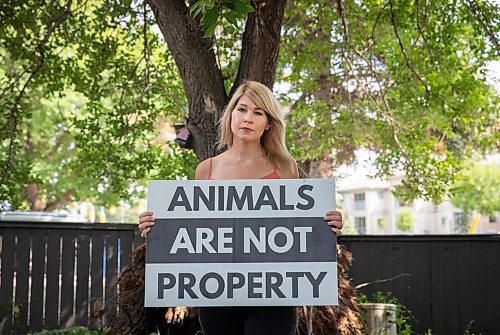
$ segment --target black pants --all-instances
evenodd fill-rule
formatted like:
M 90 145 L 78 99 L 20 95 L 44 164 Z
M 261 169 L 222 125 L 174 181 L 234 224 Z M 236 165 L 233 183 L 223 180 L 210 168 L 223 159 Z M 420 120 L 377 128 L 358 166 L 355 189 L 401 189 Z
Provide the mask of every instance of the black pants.
M 295 307 L 199 307 L 199 318 L 204 335 L 295 335 L 296 323 L 296 314 Z

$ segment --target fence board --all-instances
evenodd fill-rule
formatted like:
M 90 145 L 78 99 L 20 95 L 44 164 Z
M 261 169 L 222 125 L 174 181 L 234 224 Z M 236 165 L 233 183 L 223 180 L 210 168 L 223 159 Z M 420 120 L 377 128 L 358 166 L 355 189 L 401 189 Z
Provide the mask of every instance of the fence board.
M 92 231 L 91 258 L 91 277 L 90 300 L 90 306 L 92 318 L 90 324 L 91 328 L 96 328 L 101 326 L 99 314 L 101 309 L 104 308 L 103 291 L 103 261 L 104 243 L 104 239 L 101 231 Z
M 119 233 L 120 247 L 120 253 L 119 257 L 120 261 L 120 268 L 118 269 L 119 273 L 122 270 L 131 263 L 132 258 L 133 244 L 133 236 L 134 232 L 122 231 Z
M 62 262 L 61 302 L 60 326 L 64 328 L 69 327 L 74 324 L 74 312 L 73 308 L 74 298 L 74 288 L 75 272 L 74 268 L 75 264 L 75 243 L 76 231 L 72 230 L 63 230 Z
M 77 282 L 76 287 L 75 321 L 76 324 L 86 326 L 88 325 L 89 309 L 89 280 L 90 258 L 90 237 L 88 232 L 79 232 L 77 239 L 77 269 L 76 278 Z
M 2 245 L 1 274 L 0 297 L 0 330 L 6 332 L 10 332 L 12 329 L 13 285 L 14 272 L 15 242 L 15 230 L 2 228 Z
M 46 259 L 46 232 L 43 230 L 32 230 L 32 265 L 31 276 L 32 280 L 30 294 L 31 298 L 30 303 L 30 312 L 29 331 L 40 331 L 43 327 L 43 314 L 44 308 L 43 304 L 44 288 L 44 282 Z
M 120 249 L 120 253 L 119 257 L 120 261 L 118 272 L 119 273 L 131 264 L 133 241 L 133 232 L 124 231 L 119 232 Z M 118 306 L 118 311 L 120 318 L 124 316 L 123 310 Z M 120 293 L 120 287 L 121 286 L 117 285 L 117 292 Z
M 374 279 L 378 279 L 382 280 L 390 278 L 400 273 L 394 274 L 393 269 L 393 264 L 394 256 L 392 255 L 393 249 L 392 247 L 393 243 L 389 241 L 385 241 L 377 245 L 373 242 L 370 243 L 370 248 L 365 252 L 366 262 L 368 263 L 367 266 L 369 270 L 377 273 L 377 277 Z M 392 291 L 392 281 L 386 281 L 378 285 L 377 290 L 374 288 L 376 287 L 372 285 L 368 286 L 368 292 L 372 295 L 375 291 L 380 290 L 385 291 Z M 377 259 L 382 259 L 386 262 L 378 262 Z M 370 281 L 370 278 L 365 278 L 369 281 Z
M 488 314 L 486 310 L 486 304 L 487 296 L 492 293 L 486 291 L 486 275 L 489 271 L 486 267 L 486 258 L 487 254 L 486 250 L 487 244 L 480 244 L 472 242 L 470 250 L 471 254 L 471 269 L 473 288 L 471 292 L 468 292 L 470 304 L 475 307 L 473 311 L 473 322 L 470 327 L 471 332 L 475 334 L 487 334 L 486 315 Z M 498 278 L 497 285 L 500 285 L 500 278 Z M 497 302 L 500 295 L 497 295 Z
M 417 333 L 424 333 L 426 329 L 422 329 L 421 324 L 431 324 L 431 309 L 425 304 L 431 300 L 430 284 L 430 269 L 428 260 L 430 256 L 429 250 L 422 250 L 421 243 L 410 243 L 406 245 L 406 263 L 405 272 L 410 275 L 407 280 L 409 281 L 407 294 L 408 298 L 407 302 L 407 306 L 414 306 L 412 311 L 415 322 Z
M 444 275 L 442 272 L 446 265 L 443 253 L 443 245 L 437 243 L 433 243 L 430 245 L 431 255 L 431 289 L 433 297 L 433 303 L 431 303 L 433 331 L 439 334 L 442 334 L 445 327 L 445 319 L 444 321 L 445 309 L 448 308 L 445 295 L 446 284 L 444 281 Z
M 444 256 L 443 260 L 446 265 L 446 272 L 443 273 L 444 297 L 447 305 L 444 311 L 444 319 L 446 331 L 453 334 L 457 334 L 461 333 L 460 328 L 460 321 L 458 318 L 458 312 L 459 298 L 460 294 L 458 288 L 458 282 L 456 279 L 456 275 L 458 271 L 458 262 L 460 261 L 458 257 L 458 243 L 454 242 L 443 246 L 443 250 L 442 252 Z
M 117 306 L 116 302 L 117 292 L 117 282 L 118 250 L 118 239 L 116 235 L 106 234 L 106 252 L 105 285 L 105 306 L 106 304 L 105 323 L 109 325 L 113 324 L 117 315 Z
M 49 229 L 47 232 L 47 264 L 46 287 L 45 314 L 45 328 L 52 329 L 58 328 L 59 324 L 59 297 L 60 279 L 61 237 L 61 229 Z
M 17 333 L 26 333 L 27 331 L 28 302 L 29 278 L 30 257 L 31 241 L 31 234 L 29 229 L 17 229 L 17 236 L 15 264 L 15 305 L 16 311 L 14 314 L 14 327 Z
M 393 277 L 389 274 L 393 273 L 402 276 L 391 281 L 392 285 L 391 292 L 401 292 L 400 301 L 403 304 L 407 304 L 407 276 L 404 275 L 407 274 L 406 265 L 407 262 L 405 256 L 405 246 L 401 243 L 396 241 L 392 243 L 392 263 L 392 272 L 388 273 L 388 278 Z
M 487 272 L 485 289 L 488 296 L 491 292 L 499 291 L 500 281 L 500 255 L 498 251 L 498 247 L 495 251 L 495 244 L 500 242 L 488 242 L 488 248 L 484 260 L 486 264 L 485 266 Z M 498 307 L 499 299 L 490 299 L 486 299 L 486 308 L 488 312 L 486 322 L 488 329 L 484 332 L 487 334 L 500 334 L 500 308 Z M 500 296 L 500 294 L 496 297 Z

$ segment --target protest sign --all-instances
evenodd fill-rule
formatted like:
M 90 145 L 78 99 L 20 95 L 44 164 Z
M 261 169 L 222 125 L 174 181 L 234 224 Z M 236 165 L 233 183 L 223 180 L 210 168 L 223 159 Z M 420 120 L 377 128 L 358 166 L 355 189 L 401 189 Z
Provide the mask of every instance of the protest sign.
M 155 224 L 148 235 L 147 246 L 145 288 L 145 307 L 200 306 L 259 306 L 336 305 L 338 300 L 337 283 L 336 244 L 335 235 L 323 219 L 324 213 L 335 208 L 335 192 L 333 180 L 308 179 L 304 180 L 276 180 L 165 181 L 149 181 L 148 186 L 148 210 L 154 212 Z

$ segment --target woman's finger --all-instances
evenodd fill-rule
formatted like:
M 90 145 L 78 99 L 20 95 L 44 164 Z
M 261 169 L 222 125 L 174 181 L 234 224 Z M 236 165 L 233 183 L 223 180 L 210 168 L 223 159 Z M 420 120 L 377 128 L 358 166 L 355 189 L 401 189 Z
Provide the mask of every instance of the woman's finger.
M 324 220 L 331 221 L 342 221 L 342 217 L 341 213 L 337 212 L 336 212 L 332 214 L 328 214 L 324 216 Z
M 146 216 L 152 216 L 153 214 L 152 212 L 148 211 L 146 212 L 144 212 L 139 214 L 139 218 L 145 217 Z
M 148 228 L 147 228 L 143 230 L 142 229 L 141 236 L 141 237 L 146 238 L 147 235 L 150 230 L 149 226 Z
M 338 237 L 342 235 L 342 233 L 339 229 L 335 228 L 331 228 L 332 230 L 336 235 Z
M 330 226 L 333 228 L 342 229 L 343 225 L 343 222 L 341 221 L 329 221 L 328 224 Z
M 338 211 L 329 211 L 325 213 L 325 216 L 336 215 L 340 215 L 341 217 L 341 213 Z
M 140 218 L 139 219 L 139 224 L 145 223 L 146 222 L 150 222 L 154 223 L 155 218 L 152 216 L 145 216 Z

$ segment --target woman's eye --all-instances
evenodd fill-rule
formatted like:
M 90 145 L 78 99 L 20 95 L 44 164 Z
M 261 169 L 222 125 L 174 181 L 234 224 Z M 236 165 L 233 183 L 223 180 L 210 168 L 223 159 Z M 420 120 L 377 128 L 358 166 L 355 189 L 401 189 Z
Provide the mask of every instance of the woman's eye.
M 243 108 L 239 108 L 238 111 L 242 113 L 246 112 L 247 111 Z
M 265 114 L 264 113 L 260 111 L 256 111 L 255 113 L 257 116 L 261 116 Z

